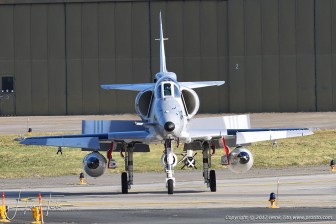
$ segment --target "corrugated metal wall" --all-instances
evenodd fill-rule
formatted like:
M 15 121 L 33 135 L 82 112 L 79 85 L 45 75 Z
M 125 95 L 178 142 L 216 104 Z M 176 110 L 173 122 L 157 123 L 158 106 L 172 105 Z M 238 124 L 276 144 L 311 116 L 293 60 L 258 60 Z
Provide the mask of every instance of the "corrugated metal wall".
M 99 114 L 134 112 L 134 101 L 135 93 L 123 91 L 106 91 L 99 88 L 99 84 L 151 82 L 159 67 L 159 45 L 155 40 L 159 35 L 159 11 L 163 11 L 164 33 L 170 39 L 166 43 L 167 65 L 169 70 L 176 72 L 180 81 L 215 80 L 225 80 L 227 84 L 218 88 L 214 87 L 197 90 L 201 100 L 201 112 L 221 113 L 226 112 L 299 111 L 330 111 L 336 109 L 336 46 L 335 40 L 336 22 L 336 0 L 254 0 L 136 1 L 101 1 L 95 0 L 91 2 L 69 1 L 55 3 L 51 0 L 38 1 L 28 0 L 19 5 L 13 1 L 0 4 L 0 76 L 14 75 L 15 79 L 15 93 L 1 93 L 0 97 L 0 114 L 34 115 Z
M 229 19 L 230 23 L 229 27 L 230 69 L 230 110 L 234 112 L 247 111 L 259 112 L 266 111 L 315 111 L 315 74 L 314 51 L 314 0 L 245 0 L 230 1 Z

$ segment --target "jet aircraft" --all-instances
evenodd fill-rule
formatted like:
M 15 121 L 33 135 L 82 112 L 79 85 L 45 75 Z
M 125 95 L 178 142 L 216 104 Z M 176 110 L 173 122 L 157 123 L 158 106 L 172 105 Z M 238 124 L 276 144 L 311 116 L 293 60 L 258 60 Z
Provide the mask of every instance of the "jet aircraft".
M 164 146 L 164 151 L 161 158 L 161 162 L 166 174 L 166 186 L 168 194 L 173 194 L 175 185 L 174 168 L 179 161 L 173 150 L 183 144 L 186 152 L 181 162 L 188 167 L 195 167 L 194 150 L 201 150 L 203 159 L 203 174 L 204 182 L 212 192 L 216 192 L 216 177 L 215 170 L 211 169 L 211 156 L 216 147 L 221 147 L 225 149 L 221 161 L 222 165 L 227 165 L 234 172 L 246 172 L 253 166 L 253 155 L 245 146 L 253 142 L 308 135 L 313 133 L 307 128 L 275 129 L 251 129 L 248 115 L 242 115 L 198 118 L 194 117 L 198 111 L 200 104 L 198 96 L 194 89 L 198 88 L 223 85 L 225 81 L 178 82 L 176 74 L 167 70 L 166 63 L 162 20 L 160 11 L 160 71 L 155 76 L 154 83 L 124 84 L 117 84 L 101 85 L 101 88 L 108 90 L 126 90 L 139 92 L 135 100 L 135 111 L 141 117 L 138 121 L 122 120 L 84 120 L 82 124 L 82 134 L 73 135 L 31 137 L 24 139 L 20 144 L 33 145 L 40 145 L 81 148 L 85 151 L 92 151 L 83 159 L 83 167 L 86 173 L 93 177 L 101 176 L 107 168 L 114 168 L 116 164 L 111 155 L 118 150 L 125 160 L 125 171 L 121 175 L 121 185 L 122 193 L 127 193 L 133 184 L 133 152 L 150 152 L 150 144 L 161 142 Z M 106 151 L 108 160 L 100 153 Z M 236 148 L 229 152 L 228 146 Z

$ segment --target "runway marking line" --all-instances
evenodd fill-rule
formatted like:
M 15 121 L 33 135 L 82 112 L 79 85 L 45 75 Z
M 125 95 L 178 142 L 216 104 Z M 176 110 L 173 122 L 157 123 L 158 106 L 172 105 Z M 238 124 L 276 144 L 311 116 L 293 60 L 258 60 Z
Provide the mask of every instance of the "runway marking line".
M 280 180 L 280 186 L 283 185 L 287 185 L 304 184 L 308 184 L 321 183 L 336 182 L 336 180 L 315 180 L 313 181 L 305 181 L 287 182 L 281 182 Z M 223 186 L 221 187 L 228 186 L 232 187 L 237 186 L 266 186 L 277 185 L 277 182 L 272 182 L 274 183 L 261 183 L 243 184 L 245 183 L 237 184 L 217 184 L 217 186 Z
M 193 201 L 165 202 L 165 206 L 184 207 L 189 207 L 192 205 L 193 207 L 199 205 L 199 206 L 204 205 L 210 205 L 218 207 L 221 203 L 225 206 L 229 204 L 232 205 L 253 205 L 260 206 L 267 205 L 267 199 L 261 200 L 256 201 L 251 199 L 251 201 L 224 200 L 222 201 Z M 72 203 L 73 207 L 99 206 L 114 205 L 117 207 L 126 207 L 131 208 L 130 207 L 147 206 L 153 206 L 162 205 L 162 202 L 119 202 L 111 201 L 109 202 L 86 202 Z M 279 205 L 285 206 L 296 207 L 308 203 L 315 206 L 335 206 L 335 202 L 314 202 L 307 200 L 291 201 L 293 200 L 283 200 L 279 201 Z M 244 207 L 246 206 L 241 206 Z

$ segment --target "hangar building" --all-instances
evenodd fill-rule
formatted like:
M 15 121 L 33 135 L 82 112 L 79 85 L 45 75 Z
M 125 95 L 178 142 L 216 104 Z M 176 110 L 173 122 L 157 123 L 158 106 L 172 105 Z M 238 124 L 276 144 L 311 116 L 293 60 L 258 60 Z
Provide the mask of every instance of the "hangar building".
M 0 0 L 0 111 L 0 115 L 58 115 L 134 113 L 134 98 L 136 93 L 124 91 L 108 91 L 100 89 L 99 84 L 151 82 L 159 68 L 159 44 L 155 40 L 159 35 L 159 10 L 163 12 L 164 32 L 169 39 L 166 43 L 167 68 L 176 73 L 180 81 L 225 80 L 226 84 L 220 87 L 197 89 L 201 102 L 200 112 L 218 113 L 270 112 L 323 111 L 336 111 L 336 0 L 172 0 L 168 1 L 152 0 Z

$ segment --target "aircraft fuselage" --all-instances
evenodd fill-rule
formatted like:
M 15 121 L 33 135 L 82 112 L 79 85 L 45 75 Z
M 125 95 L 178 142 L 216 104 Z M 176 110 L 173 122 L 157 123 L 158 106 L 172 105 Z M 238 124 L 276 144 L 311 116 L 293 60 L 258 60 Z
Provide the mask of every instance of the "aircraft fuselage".
M 154 115 L 150 117 L 151 122 L 157 124 L 154 126 L 156 133 L 159 134 L 162 139 L 175 139 L 180 137 L 182 132 L 185 127 L 187 117 L 184 108 L 181 96 L 181 92 L 179 84 L 177 83 L 175 79 L 168 75 L 166 76 L 163 75 L 157 82 L 155 86 L 154 91 L 153 105 L 151 109 L 153 110 L 150 114 Z

